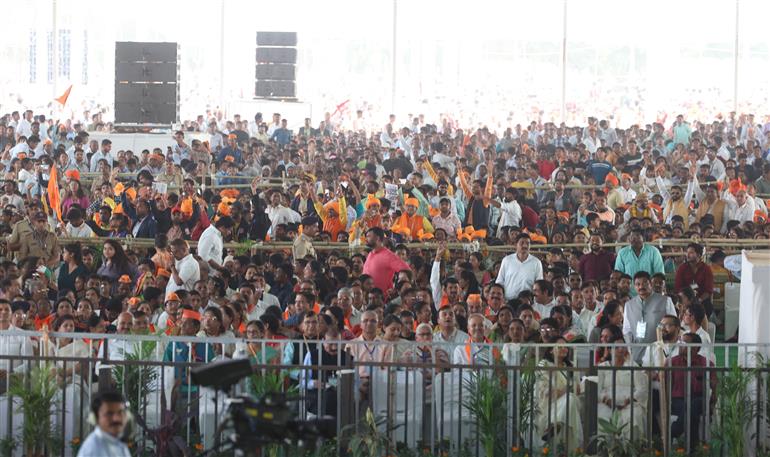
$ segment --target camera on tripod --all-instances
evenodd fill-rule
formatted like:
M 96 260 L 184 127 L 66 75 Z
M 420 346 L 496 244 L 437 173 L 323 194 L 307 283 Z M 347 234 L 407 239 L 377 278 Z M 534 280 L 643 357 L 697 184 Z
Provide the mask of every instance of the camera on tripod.
M 225 421 L 217 432 L 218 437 L 225 425 L 232 426 L 235 432 L 230 438 L 233 447 L 250 456 L 260 447 L 270 444 L 289 444 L 301 447 L 311 447 L 320 438 L 333 438 L 336 434 L 336 419 L 329 417 L 325 417 L 312 420 L 298 420 L 295 413 L 298 409 L 295 403 L 302 398 L 288 398 L 284 393 L 271 393 L 257 399 L 247 395 L 233 396 L 228 401 L 228 410 L 229 420 Z M 191 373 L 193 382 L 201 386 L 215 388 L 229 394 L 232 388 L 243 378 L 253 373 L 250 362 L 245 359 L 217 362 L 192 368 Z M 215 448 L 219 447 L 223 443 L 218 443 Z
M 320 438 L 333 438 L 336 431 L 336 424 L 334 418 L 323 418 L 312 420 L 295 420 L 291 403 L 284 394 L 267 394 L 261 398 L 255 399 L 249 396 L 241 396 L 230 400 L 229 412 L 235 431 L 233 439 L 236 448 L 247 450 L 268 444 L 280 443 L 296 445 L 300 447 L 305 447 Z

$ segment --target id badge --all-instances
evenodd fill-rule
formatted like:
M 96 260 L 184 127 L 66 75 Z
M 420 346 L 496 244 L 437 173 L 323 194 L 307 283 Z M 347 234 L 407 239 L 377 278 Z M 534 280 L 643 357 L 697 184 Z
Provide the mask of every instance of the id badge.
M 635 338 L 641 341 L 643 341 L 646 337 L 646 329 L 647 329 L 645 321 L 641 321 L 637 323 L 636 327 Z

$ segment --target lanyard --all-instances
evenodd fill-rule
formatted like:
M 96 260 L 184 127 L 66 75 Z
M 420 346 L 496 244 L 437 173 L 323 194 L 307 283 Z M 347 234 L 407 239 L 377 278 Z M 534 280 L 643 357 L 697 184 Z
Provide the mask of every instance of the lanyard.
M 469 362 L 469 364 L 474 364 L 475 357 L 480 353 L 482 352 L 484 348 L 482 347 L 471 355 L 471 351 L 472 339 L 469 338 L 466 342 L 465 349 Z M 482 343 L 484 344 L 488 344 L 491 342 L 486 338 L 485 337 Z

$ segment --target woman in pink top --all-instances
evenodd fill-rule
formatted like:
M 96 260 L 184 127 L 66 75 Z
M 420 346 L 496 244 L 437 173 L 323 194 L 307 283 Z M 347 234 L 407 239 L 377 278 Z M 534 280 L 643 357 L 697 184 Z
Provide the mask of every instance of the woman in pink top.
M 88 208 L 90 203 L 83 190 L 82 189 L 79 181 L 72 179 L 68 184 L 62 203 L 62 214 L 67 214 L 70 208 L 74 205 L 79 205 L 84 211 Z

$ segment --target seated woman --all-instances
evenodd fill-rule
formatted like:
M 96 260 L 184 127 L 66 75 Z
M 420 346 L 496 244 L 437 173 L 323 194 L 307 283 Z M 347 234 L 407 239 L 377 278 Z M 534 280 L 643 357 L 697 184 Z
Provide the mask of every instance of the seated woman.
M 540 331 L 538 319 L 536 317 L 533 308 L 528 304 L 521 304 L 517 309 L 517 318 L 523 322 L 525 326 L 525 333 L 524 338 L 527 343 L 540 343 L 541 341 Z
M 58 431 L 64 428 L 64 439 L 67 444 L 74 438 L 81 436 L 81 426 L 86 423 L 86 409 L 81 407 L 81 400 L 86 401 L 82 396 L 82 392 L 87 391 L 89 387 L 86 382 L 88 373 L 91 369 L 88 362 L 72 361 L 73 360 L 56 362 L 55 369 L 56 378 L 61 388 L 56 404 L 61 405 L 66 413 L 66 418 L 63 418 L 61 413 L 54 415 L 54 425 Z M 83 339 L 74 339 L 70 337 L 51 337 L 48 348 L 43 348 L 45 355 L 67 358 L 93 358 L 95 354 L 95 346 L 85 343 Z M 68 313 L 55 318 L 52 329 L 54 332 L 69 333 L 75 333 L 75 317 Z M 71 450 L 65 455 L 70 455 Z
M 517 366 L 524 365 L 528 356 L 534 356 L 534 352 L 525 348 L 522 348 L 522 344 L 526 343 L 526 331 L 524 322 L 520 319 L 514 318 L 508 327 L 508 333 L 507 337 L 509 342 L 504 345 L 502 353 L 503 359 L 507 365 Z
M 600 331 L 599 343 L 608 344 L 623 336 L 621 327 L 611 324 L 607 324 L 599 329 Z M 612 351 L 610 347 L 606 346 L 598 346 L 594 354 L 594 359 L 596 366 L 604 362 L 611 360 L 612 356 Z
M 559 324 L 559 330 L 562 336 L 570 343 L 583 343 L 587 341 L 579 319 L 573 319 L 573 311 L 569 305 L 558 305 L 551 308 L 550 317 L 557 320 Z
M 514 313 L 513 309 L 506 305 L 504 305 L 499 309 L 497 316 L 497 320 L 491 329 L 489 336 L 490 340 L 497 343 L 505 343 L 509 341 L 508 337 L 509 327 L 514 317 Z
M 582 428 L 579 399 L 571 390 L 573 387 L 572 372 L 565 370 L 552 370 L 542 369 L 536 371 L 535 392 L 535 398 L 538 405 L 535 417 L 536 436 L 540 437 L 544 444 L 553 444 L 555 448 L 560 445 L 567 447 L 570 452 L 583 445 L 583 432 Z M 539 361 L 538 368 L 568 368 L 572 366 L 570 358 L 570 350 L 564 337 L 557 335 L 547 337 L 544 343 L 553 345 L 544 350 L 543 359 Z
M 246 323 L 245 334 L 246 342 L 237 344 L 233 358 L 251 358 L 252 362 L 260 365 L 273 364 L 280 364 L 280 352 L 274 347 L 259 341 L 265 339 L 265 324 L 258 320 L 253 320 Z
M 595 343 L 599 342 L 603 328 L 610 324 L 622 328 L 623 320 L 623 308 L 617 300 L 610 300 L 605 305 L 597 319 L 596 326 L 591 331 L 588 340 L 589 343 Z
M 712 346 L 712 342 L 709 333 L 701 324 L 706 320 L 704 307 L 698 303 L 694 302 L 687 306 L 684 310 L 682 317 L 683 328 L 687 332 L 696 334 L 700 337 L 702 344 L 700 348 L 699 354 L 713 363 L 715 362 L 715 355 Z
M 623 427 L 623 437 L 634 440 L 644 437 L 647 413 L 648 379 L 644 372 L 637 370 L 622 370 L 623 367 L 634 368 L 638 367 L 631 357 L 627 346 L 616 346 L 611 349 L 612 357 L 599 365 L 598 378 L 598 418 L 610 420 L 614 413 L 618 415 L 619 425 Z M 620 335 L 609 342 L 617 344 L 625 344 L 625 339 Z

